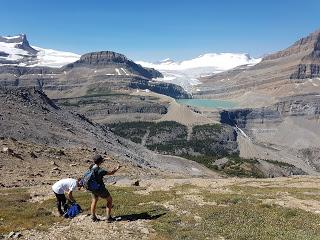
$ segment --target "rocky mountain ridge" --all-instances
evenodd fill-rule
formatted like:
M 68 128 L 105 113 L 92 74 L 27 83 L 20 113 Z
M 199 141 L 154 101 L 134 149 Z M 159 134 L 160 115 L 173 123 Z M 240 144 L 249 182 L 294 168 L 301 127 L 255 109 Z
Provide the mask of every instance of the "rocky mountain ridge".
M 279 98 L 288 96 L 305 94 L 319 90 L 319 85 L 318 80 L 320 76 L 320 31 L 318 30 L 299 40 L 286 49 L 264 57 L 261 62 L 253 66 L 241 69 L 237 68 L 223 73 L 201 78 L 202 84 L 198 86 L 198 91 L 194 92 L 195 96 L 202 97 L 209 97 L 238 96 L 246 94 L 249 102 L 249 97 L 255 94 L 265 96 L 267 102 L 268 94 L 275 98 Z
M 43 90 L 53 98 L 59 98 L 67 92 L 69 95 L 63 97 L 86 95 L 86 92 L 99 88 L 108 89 L 108 91 L 122 91 L 132 89 L 146 89 L 177 98 L 188 98 L 191 96 L 184 91 L 182 87 L 173 84 L 158 82 L 151 79 L 162 76 L 161 73 L 153 69 L 146 69 L 130 60 L 121 54 L 109 51 L 103 51 L 101 52 L 89 53 L 84 55 L 77 61 L 60 68 L 41 67 L 39 66 L 31 67 L 12 65 L 6 65 L 0 66 L 0 86 L 6 86 L 17 87 L 22 86 L 33 87 L 37 87 Z

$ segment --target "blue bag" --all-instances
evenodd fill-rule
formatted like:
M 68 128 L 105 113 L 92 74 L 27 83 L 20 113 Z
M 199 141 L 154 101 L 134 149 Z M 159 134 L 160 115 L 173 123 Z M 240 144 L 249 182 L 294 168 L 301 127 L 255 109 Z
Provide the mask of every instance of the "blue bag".
M 78 214 L 82 212 L 82 209 L 79 204 L 75 203 L 72 203 L 70 207 L 68 209 L 64 215 L 65 218 L 69 218 L 71 219 L 78 215 Z

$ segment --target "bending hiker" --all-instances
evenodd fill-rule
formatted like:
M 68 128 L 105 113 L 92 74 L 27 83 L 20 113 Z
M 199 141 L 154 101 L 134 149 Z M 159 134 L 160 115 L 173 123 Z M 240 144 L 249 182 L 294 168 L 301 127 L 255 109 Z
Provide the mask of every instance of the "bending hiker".
M 101 198 L 106 199 L 107 203 L 106 210 L 106 218 L 109 222 L 114 220 L 112 217 L 111 213 L 112 209 L 112 198 L 103 181 L 103 177 L 106 175 L 112 175 L 118 171 L 121 166 L 119 166 L 115 169 L 112 171 L 107 171 L 101 168 L 100 167 L 103 162 L 104 162 L 104 158 L 100 155 L 97 155 L 93 157 L 94 164 L 90 167 L 89 173 L 90 172 L 92 172 L 95 182 L 96 183 L 91 185 L 96 185 L 94 190 L 94 187 L 89 187 L 87 188 L 92 194 L 91 212 L 91 216 L 93 221 L 97 221 L 99 220 L 96 216 L 96 206 L 99 198 Z
M 79 178 L 78 180 L 76 179 L 68 178 L 66 179 L 62 179 L 55 183 L 52 187 L 52 189 L 55 194 L 57 201 L 57 206 L 60 216 L 63 216 L 64 214 L 67 210 L 68 205 L 67 204 L 67 199 L 72 203 L 76 202 L 75 201 L 73 197 L 72 192 L 76 190 L 78 188 L 79 191 L 82 186 L 82 184 Z M 65 193 L 67 193 L 67 197 L 66 199 Z M 63 211 L 62 209 L 63 206 Z

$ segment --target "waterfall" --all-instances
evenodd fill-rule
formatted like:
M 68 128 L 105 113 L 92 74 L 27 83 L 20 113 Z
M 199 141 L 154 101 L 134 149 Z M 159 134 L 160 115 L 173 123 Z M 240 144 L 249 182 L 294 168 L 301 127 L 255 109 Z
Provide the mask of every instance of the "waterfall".
M 236 125 L 235 126 L 236 128 L 245 138 L 250 139 L 250 137 L 241 129 Z

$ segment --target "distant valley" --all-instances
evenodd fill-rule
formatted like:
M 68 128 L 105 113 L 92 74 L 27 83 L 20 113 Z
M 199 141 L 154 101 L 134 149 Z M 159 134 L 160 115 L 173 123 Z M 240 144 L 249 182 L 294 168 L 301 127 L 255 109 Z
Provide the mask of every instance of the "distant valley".
M 94 52 L 81 55 L 39 48 L 29 44 L 26 35 L 20 35 L 13 37 L 0 37 L 0 84 L 4 103 L 1 115 L 3 120 L 14 119 L 18 126 L 26 123 L 19 116 L 22 108 L 14 101 L 20 101 L 28 103 L 25 107 L 29 109 L 29 104 L 43 98 L 47 99 L 57 115 L 68 116 L 69 121 L 61 122 L 61 128 L 69 129 L 63 134 L 65 138 L 81 132 L 71 127 L 76 121 L 80 128 L 84 124 L 89 124 L 84 134 L 93 134 L 92 139 L 100 139 L 114 147 L 106 146 L 118 156 L 123 156 L 123 151 L 127 151 L 125 159 L 147 168 L 151 166 L 161 169 L 169 167 L 165 160 L 170 156 L 184 159 L 190 171 L 189 160 L 197 162 L 222 175 L 266 177 L 285 176 L 300 174 L 318 174 L 320 170 L 318 153 L 320 148 L 319 116 L 320 112 L 319 94 L 319 53 L 320 31 L 300 40 L 285 50 L 266 56 L 262 59 L 255 59 L 246 54 L 223 53 L 219 54 L 205 54 L 190 60 L 175 62 L 169 59 L 156 63 L 134 62 L 122 54 L 111 51 Z M 40 135 L 46 134 L 44 140 L 39 142 L 39 136 L 32 134 L 22 125 L 18 133 L 13 137 L 20 141 L 29 141 L 39 144 L 49 143 L 53 146 L 61 146 L 56 135 L 49 129 L 39 131 Z M 38 119 L 39 123 L 32 123 L 34 116 L 24 112 L 29 126 L 46 125 L 55 126 L 57 119 L 45 117 Z M 219 106 L 188 104 L 188 101 L 217 99 L 226 104 Z M 180 160 L 170 167 L 179 174 L 182 168 Z M 3 138 L 11 137 L 14 132 L 2 131 Z M 74 146 L 89 144 L 69 139 Z M 46 105 L 38 104 L 37 109 L 50 109 Z M 139 149 L 141 157 L 136 156 L 132 149 Z M 160 166 L 154 154 L 161 154 Z M 176 99 L 181 99 L 185 104 L 180 104 Z M 102 150 L 107 147 L 101 144 Z M 7 121 L 2 127 L 11 122 Z M 53 143 L 50 139 L 57 139 Z M 113 140 L 104 139 L 109 137 Z M 206 171 L 200 172 L 205 175 Z

